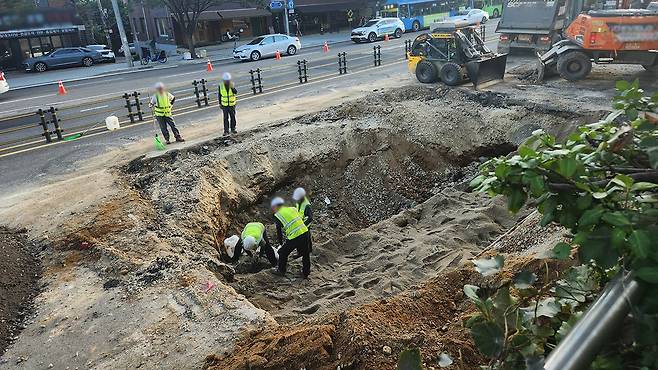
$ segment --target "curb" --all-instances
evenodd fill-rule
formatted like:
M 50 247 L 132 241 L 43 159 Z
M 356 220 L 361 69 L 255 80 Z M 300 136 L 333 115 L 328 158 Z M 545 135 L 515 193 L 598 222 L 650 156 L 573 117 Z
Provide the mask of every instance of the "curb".
M 187 64 L 206 64 L 208 59 L 212 62 L 218 62 L 230 60 L 234 59 L 231 57 L 225 57 L 211 58 L 213 57 L 205 59 L 200 59 L 196 61 L 192 61 L 188 63 L 182 64 L 179 63 L 171 65 L 159 67 L 151 66 L 142 66 L 135 69 L 124 69 L 96 75 L 62 80 L 63 83 L 68 83 L 88 80 L 98 78 L 120 75 L 136 73 L 153 70 L 162 70 L 174 68 Z M 58 81 L 49 81 L 51 82 L 35 83 L 23 86 L 15 87 L 10 87 L 12 91 L 22 90 L 31 88 L 58 84 Z M 328 42 L 329 45 L 332 45 L 351 42 L 349 40 Z M 307 48 L 322 46 L 323 42 L 319 44 L 312 44 L 306 47 Z

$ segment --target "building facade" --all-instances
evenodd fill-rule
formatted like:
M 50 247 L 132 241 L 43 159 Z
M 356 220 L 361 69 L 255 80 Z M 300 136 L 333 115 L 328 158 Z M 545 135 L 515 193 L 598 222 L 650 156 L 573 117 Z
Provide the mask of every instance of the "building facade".
M 52 1 L 47 3 L 41 2 L 33 9 L 23 12 L 12 12 L 0 13 L 0 70 L 7 70 L 19 69 L 24 59 L 32 57 L 37 57 L 61 47 L 81 46 L 86 44 L 85 27 L 77 16 L 75 9 L 68 2 Z

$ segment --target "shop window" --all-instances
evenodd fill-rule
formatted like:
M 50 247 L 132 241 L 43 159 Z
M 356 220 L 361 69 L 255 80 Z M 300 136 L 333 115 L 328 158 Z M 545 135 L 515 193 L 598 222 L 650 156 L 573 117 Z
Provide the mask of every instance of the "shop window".
M 165 18 L 156 18 L 155 21 L 157 31 L 159 36 L 164 37 L 168 37 L 167 24 L 167 19 Z

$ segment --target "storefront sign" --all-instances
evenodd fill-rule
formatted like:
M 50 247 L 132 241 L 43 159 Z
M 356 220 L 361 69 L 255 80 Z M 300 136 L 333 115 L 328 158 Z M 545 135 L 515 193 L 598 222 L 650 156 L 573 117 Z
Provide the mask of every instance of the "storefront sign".
M 0 39 L 12 39 L 30 37 L 36 37 L 54 35 L 69 33 L 77 33 L 79 29 L 76 27 L 68 27 L 66 28 L 38 29 L 31 30 L 11 31 L 4 31 L 0 32 Z

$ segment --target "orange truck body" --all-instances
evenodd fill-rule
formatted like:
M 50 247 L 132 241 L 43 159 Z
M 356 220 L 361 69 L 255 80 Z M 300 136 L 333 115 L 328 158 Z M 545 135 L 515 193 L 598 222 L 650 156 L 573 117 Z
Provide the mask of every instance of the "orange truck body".
M 658 15 L 613 15 L 599 16 L 595 14 L 581 14 L 569 25 L 564 34 L 583 48 L 588 50 L 627 51 L 641 51 L 658 50 Z

